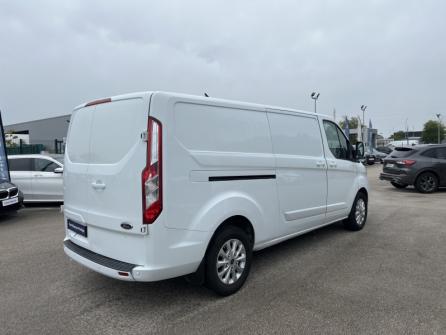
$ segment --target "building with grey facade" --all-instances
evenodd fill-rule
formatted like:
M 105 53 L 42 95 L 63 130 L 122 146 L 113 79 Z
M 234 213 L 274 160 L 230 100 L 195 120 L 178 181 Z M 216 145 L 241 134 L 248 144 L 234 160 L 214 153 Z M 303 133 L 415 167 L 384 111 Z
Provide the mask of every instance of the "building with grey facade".
M 29 138 L 29 144 L 34 145 L 43 145 L 45 151 L 52 152 L 59 152 L 63 151 L 63 146 L 67 133 L 71 114 L 61 116 L 43 119 L 26 122 L 7 125 L 4 126 L 5 133 L 27 134 Z

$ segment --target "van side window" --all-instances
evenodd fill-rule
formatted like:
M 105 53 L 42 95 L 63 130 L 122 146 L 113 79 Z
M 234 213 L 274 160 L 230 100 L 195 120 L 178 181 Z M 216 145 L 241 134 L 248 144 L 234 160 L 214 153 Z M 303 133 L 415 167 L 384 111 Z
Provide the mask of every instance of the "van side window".
M 32 160 L 28 158 L 18 158 L 16 159 L 9 159 L 9 167 L 10 171 L 32 171 Z
M 332 153 L 337 159 L 341 159 L 348 160 L 349 158 L 349 153 L 348 144 L 347 140 L 340 130 L 333 122 L 327 121 L 323 121 L 324 128 L 326 135 L 328 143 L 329 148 Z
M 276 154 L 281 154 L 314 157 L 323 157 L 323 152 L 321 132 L 318 121 L 315 117 L 310 117 L 298 115 L 293 115 L 272 113 L 268 113 L 268 117 L 271 131 L 274 150 Z

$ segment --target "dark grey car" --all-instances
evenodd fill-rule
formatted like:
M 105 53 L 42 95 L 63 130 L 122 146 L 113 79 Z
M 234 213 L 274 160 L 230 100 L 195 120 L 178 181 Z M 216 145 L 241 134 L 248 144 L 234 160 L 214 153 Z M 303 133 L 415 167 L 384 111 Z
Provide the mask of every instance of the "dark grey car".
M 440 187 L 446 187 L 446 145 L 427 145 L 423 146 L 416 146 L 408 148 L 397 148 L 388 156 L 384 160 L 383 171 L 380 175 L 380 179 L 390 181 L 393 186 L 397 188 L 404 188 L 410 185 L 414 185 L 417 190 L 422 193 L 431 193 L 436 191 Z
M 0 180 L 0 213 L 11 210 L 13 211 L 17 210 L 21 208 L 23 204 L 23 195 L 18 189 L 16 185 L 6 180 Z

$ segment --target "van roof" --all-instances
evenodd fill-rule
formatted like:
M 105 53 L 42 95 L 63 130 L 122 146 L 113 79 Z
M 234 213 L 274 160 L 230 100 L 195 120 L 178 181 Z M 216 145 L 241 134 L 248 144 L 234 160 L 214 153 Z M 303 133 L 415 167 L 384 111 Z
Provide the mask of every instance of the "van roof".
M 119 95 L 113 96 L 109 98 L 113 101 L 129 99 L 133 98 L 144 97 L 151 94 L 164 95 L 183 99 L 192 100 L 205 103 L 209 103 L 222 104 L 235 106 L 255 109 L 272 110 L 277 110 L 312 115 L 316 115 L 331 119 L 331 117 L 327 115 L 323 114 L 310 112 L 286 107 L 267 105 L 231 100 L 209 97 L 194 95 L 162 91 L 147 91 L 145 92 L 138 92 Z M 73 109 L 76 110 L 84 107 L 91 102 L 87 102 L 77 106 Z M 99 101 L 104 99 L 94 100 Z

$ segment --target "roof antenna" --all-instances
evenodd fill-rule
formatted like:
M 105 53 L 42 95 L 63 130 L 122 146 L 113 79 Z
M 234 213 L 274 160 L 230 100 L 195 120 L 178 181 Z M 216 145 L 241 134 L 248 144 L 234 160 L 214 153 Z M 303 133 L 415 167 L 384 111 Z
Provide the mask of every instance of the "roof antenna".
M 205 92 L 204 91 L 204 96 L 207 97 L 209 97 L 209 95 Z

